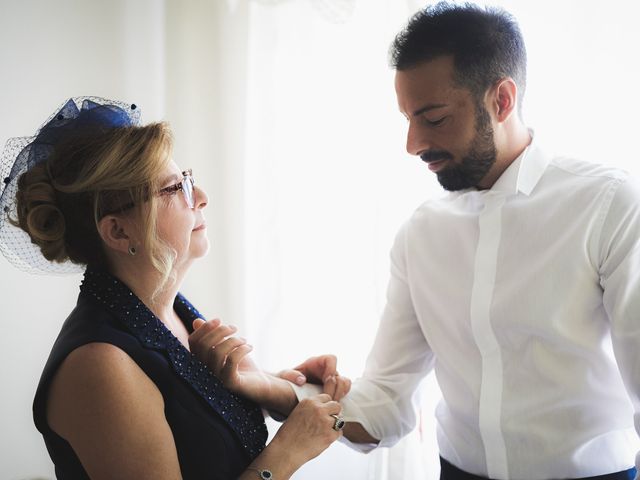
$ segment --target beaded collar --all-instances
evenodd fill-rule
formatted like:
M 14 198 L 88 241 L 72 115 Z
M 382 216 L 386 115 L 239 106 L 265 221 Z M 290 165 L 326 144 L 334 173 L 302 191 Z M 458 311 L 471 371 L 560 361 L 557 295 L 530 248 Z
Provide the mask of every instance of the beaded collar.
M 80 288 L 81 294 L 92 298 L 117 317 L 120 322 L 147 348 L 163 352 L 177 374 L 221 416 L 238 436 L 247 453 L 254 459 L 264 448 L 267 437 L 267 430 L 261 409 L 254 403 L 238 396 L 226 389 L 218 378 L 183 345 L 128 287 L 116 278 L 105 272 L 87 268 Z M 188 324 L 196 318 L 203 318 L 184 296 L 178 294 L 174 302 L 174 308 L 179 317 Z

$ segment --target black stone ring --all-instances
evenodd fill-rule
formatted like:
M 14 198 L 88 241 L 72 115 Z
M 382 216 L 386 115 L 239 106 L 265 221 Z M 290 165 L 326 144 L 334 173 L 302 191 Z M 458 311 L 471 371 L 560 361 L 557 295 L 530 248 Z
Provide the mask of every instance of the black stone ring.
M 333 414 L 329 415 L 335 419 L 335 420 L 334 424 L 332 428 L 336 431 L 338 431 L 342 430 L 345 425 L 345 422 L 343 418 L 335 414 Z

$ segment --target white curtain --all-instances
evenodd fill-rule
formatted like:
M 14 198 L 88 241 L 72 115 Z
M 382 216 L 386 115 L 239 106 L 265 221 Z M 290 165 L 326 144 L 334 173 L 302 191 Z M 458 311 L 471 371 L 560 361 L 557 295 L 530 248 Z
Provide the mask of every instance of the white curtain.
M 419 202 L 437 188 L 432 177 L 424 175 L 420 163 L 403 158 L 403 120 L 397 110 L 393 85 L 393 73 L 387 62 L 387 52 L 391 38 L 414 10 L 407 1 L 383 0 L 328 2 L 250 2 L 247 86 L 245 184 L 246 321 L 248 338 L 260 341 L 256 353 L 261 363 L 275 369 L 294 364 L 310 355 L 325 352 L 337 353 L 341 372 L 355 378 L 361 372 L 376 329 L 386 287 L 388 249 L 397 228 Z M 424 474 L 416 434 L 391 451 L 379 450 L 366 457 L 339 444 L 302 468 L 295 478 L 378 479 L 435 478 L 437 458 L 432 444 L 428 458 L 431 475 Z M 426 430 L 431 439 L 434 425 Z
M 249 2 L 245 177 L 245 308 L 248 337 L 257 341 L 256 354 L 262 363 L 276 370 L 319 352 L 337 353 L 342 372 L 355 378 L 360 373 L 374 334 L 384 298 L 388 270 L 387 253 L 399 224 L 423 201 L 440 188 L 418 160 L 404 153 L 405 122 L 397 110 L 393 85 L 393 73 L 387 66 L 387 49 L 394 35 L 423 2 L 392 0 L 254 0 Z M 635 87 L 640 80 L 637 50 L 640 39 L 633 22 L 638 9 L 632 3 L 618 0 L 603 6 L 596 1 L 530 2 L 504 0 L 496 2 L 514 14 L 521 26 L 529 50 L 529 82 L 524 107 L 526 120 L 549 149 L 640 172 L 633 145 L 640 99 Z M 378 479 L 437 479 L 439 470 L 433 413 L 440 394 L 432 375 L 424 384 L 420 426 L 396 447 L 363 456 L 338 444 L 304 467 L 295 478 Z

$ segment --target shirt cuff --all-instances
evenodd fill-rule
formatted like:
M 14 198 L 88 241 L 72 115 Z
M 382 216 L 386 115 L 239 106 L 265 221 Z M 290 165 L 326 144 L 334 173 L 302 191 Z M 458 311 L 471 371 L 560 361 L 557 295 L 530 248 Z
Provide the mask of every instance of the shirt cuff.
M 299 402 L 304 399 L 323 393 L 323 386 L 315 384 L 307 383 L 301 386 L 295 384 L 291 382 L 288 382 L 294 391 Z
M 298 402 L 306 398 L 322 393 L 323 387 L 319 385 L 305 383 L 303 386 L 299 386 L 287 380 L 284 380 L 289 384 L 297 398 Z M 287 416 L 275 411 L 269 410 L 268 411 L 269 416 L 275 420 L 275 421 L 282 422 L 286 420 Z

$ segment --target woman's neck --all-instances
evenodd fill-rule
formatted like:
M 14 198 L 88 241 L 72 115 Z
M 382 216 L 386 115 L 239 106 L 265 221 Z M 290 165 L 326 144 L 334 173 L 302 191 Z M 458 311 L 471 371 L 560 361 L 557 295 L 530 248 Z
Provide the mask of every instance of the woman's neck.
M 168 327 L 173 323 L 175 316 L 173 309 L 173 304 L 183 278 L 182 272 L 174 271 L 171 277 L 159 291 L 158 289 L 161 285 L 161 275 L 151 266 L 145 266 L 137 265 L 132 262 L 125 265 L 116 265 L 112 267 L 112 273 L 130 288 L 135 295 Z

